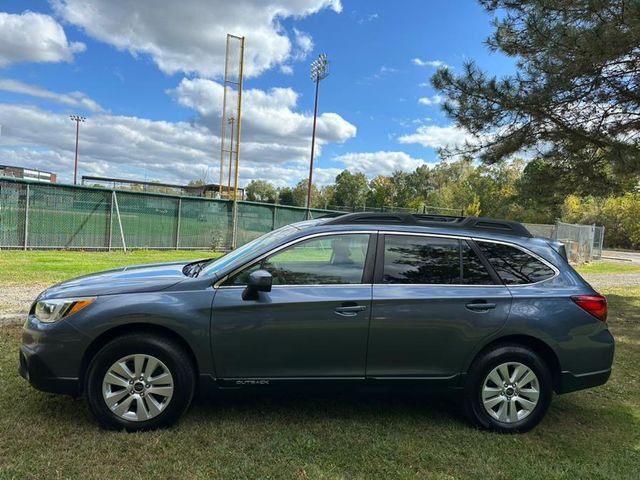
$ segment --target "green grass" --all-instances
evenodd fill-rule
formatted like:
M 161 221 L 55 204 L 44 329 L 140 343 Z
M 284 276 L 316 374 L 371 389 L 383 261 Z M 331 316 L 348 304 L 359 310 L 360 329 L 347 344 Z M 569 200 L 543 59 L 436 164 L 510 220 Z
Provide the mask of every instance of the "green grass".
M 580 265 L 575 269 L 582 274 L 604 274 L 627 273 L 640 273 L 640 265 L 622 262 L 615 262 L 597 261 L 592 263 Z
M 0 252 L 0 285 L 42 284 L 47 285 L 85 274 L 117 267 L 137 264 L 216 257 L 222 254 L 216 252 L 208 251 L 141 250 L 136 250 L 125 253 L 121 251 L 107 252 L 49 251 L 30 251 L 26 255 L 24 251 L 5 250 Z
M 101 431 L 82 400 L 37 392 L 16 374 L 20 327 L 0 327 L 0 478 L 203 478 L 239 479 L 243 478 L 344 479 L 398 478 L 473 479 L 552 479 L 640 479 L 640 287 L 605 290 L 610 302 L 610 326 L 618 342 L 612 379 L 603 387 L 556 397 L 544 422 L 526 435 L 508 436 L 470 429 L 460 416 L 454 404 L 446 399 L 431 400 L 418 395 L 299 394 L 247 396 L 233 394 L 194 405 L 177 427 L 165 431 L 137 434 Z

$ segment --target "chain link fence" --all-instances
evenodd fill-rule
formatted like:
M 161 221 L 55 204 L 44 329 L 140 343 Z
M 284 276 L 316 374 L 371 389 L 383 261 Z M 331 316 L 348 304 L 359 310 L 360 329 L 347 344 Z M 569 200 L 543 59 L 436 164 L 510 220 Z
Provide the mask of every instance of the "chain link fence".
M 582 263 L 601 258 L 604 241 L 604 226 L 570 224 L 558 221 L 554 224 L 524 224 L 527 229 L 535 236 L 553 239 L 562 242 L 565 246 L 569 260 L 574 263 Z
M 0 181 L 0 248 L 109 250 L 116 249 L 212 249 L 223 250 L 238 246 L 284 225 L 341 211 L 355 211 L 337 207 L 331 210 L 311 209 L 244 201 L 237 202 L 236 220 L 234 229 L 234 202 L 227 200 L 177 196 L 164 194 L 106 189 L 102 188 L 42 183 L 2 177 Z M 559 240 L 565 244 L 570 260 L 577 263 L 599 258 L 603 249 L 604 227 L 556 222 L 556 225 L 524 224 L 533 235 Z M 438 207 L 424 206 L 422 212 L 436 214 L 461 214 L 454 210 Z

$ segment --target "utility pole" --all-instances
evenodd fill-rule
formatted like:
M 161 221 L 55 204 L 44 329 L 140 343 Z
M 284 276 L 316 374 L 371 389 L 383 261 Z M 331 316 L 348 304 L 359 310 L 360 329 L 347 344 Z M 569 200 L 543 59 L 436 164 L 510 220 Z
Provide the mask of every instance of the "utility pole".
M 319 55 L 317 59 L 311 64 L 311 78 L 316 84 L 313 122 L 312 137 L 308 186 L 306 208 L 307 206 L 307 215 L 310 215 L 309 210 L 312 204 L 312 191 L 313 169 L 315 143 L 318 103 L 320 81 L 326 78 L 329 74 L 328 70 L 329 62 L 326 54 L 323 53 Z
M 76 122 L 76 133 L 75 152 L 75 156 L 74 179 L 74 185 L 78 184 L 77 183 L 78 165 L 78 156 L 79 134 L 79 122 L 86 122 L 86 117 L 75 115 L 70 115 L 70 119 Z

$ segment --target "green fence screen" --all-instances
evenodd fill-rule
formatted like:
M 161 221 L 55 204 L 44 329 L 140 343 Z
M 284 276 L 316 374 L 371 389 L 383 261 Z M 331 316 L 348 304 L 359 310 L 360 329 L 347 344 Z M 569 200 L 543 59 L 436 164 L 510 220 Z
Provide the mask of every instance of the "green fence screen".
M 231 249 L 234 236 L 233 202 L 225 200 L 175 196 L 150 193 L 56 184 L 48 184 L 9 178 L 0 178 L 0 248 L 79 249 L 109 250 L 126 248 L 137 249 Z M 292 223 L 327 214 L 332 211 L 311 209 L 308 213 L 304 208 L 240 201 L 237 205 L 235 233 L 237 247 L 273 229 Z

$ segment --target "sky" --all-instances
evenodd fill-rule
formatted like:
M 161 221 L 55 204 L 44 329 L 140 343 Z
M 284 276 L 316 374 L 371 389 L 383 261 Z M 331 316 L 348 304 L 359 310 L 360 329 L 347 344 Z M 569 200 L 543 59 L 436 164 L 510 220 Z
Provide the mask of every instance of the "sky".
M 429 79 L 440 66 L 460 71 L 464 62 L 472 59 L 488 72 L 501 77 L 513 71 L 513 60 L 489 51 L 483 42 L 491 32 L 491 17 L 473 0 L 396 0 L 179 0 L 2 0 L 0 7 L 0 163 L 57 172 L 60 182 L 72 182 L 75 145 L 75 123 L 68 117 L 74 113 L 88 118 L 80 127 L 79 174 L 180 183 L 198 179 L 217 183 L 219 176 L 222 99 L 226 33 L 246 37 L 240 169 L 240 186 L 258 178 L 281 186 L 294 185 L 308 175 L 315 87 L 310 77 L 310 63 L 321 53 L 328 54 L 331 74 L 321 82 L 314 180 L 320 185 L 331 183 L 343 168 L 364 173 L 370 178 L 437 162 L 437 147 L 463 142 L 468 136 L 440 111 L 442 100 L 430 85 Z

